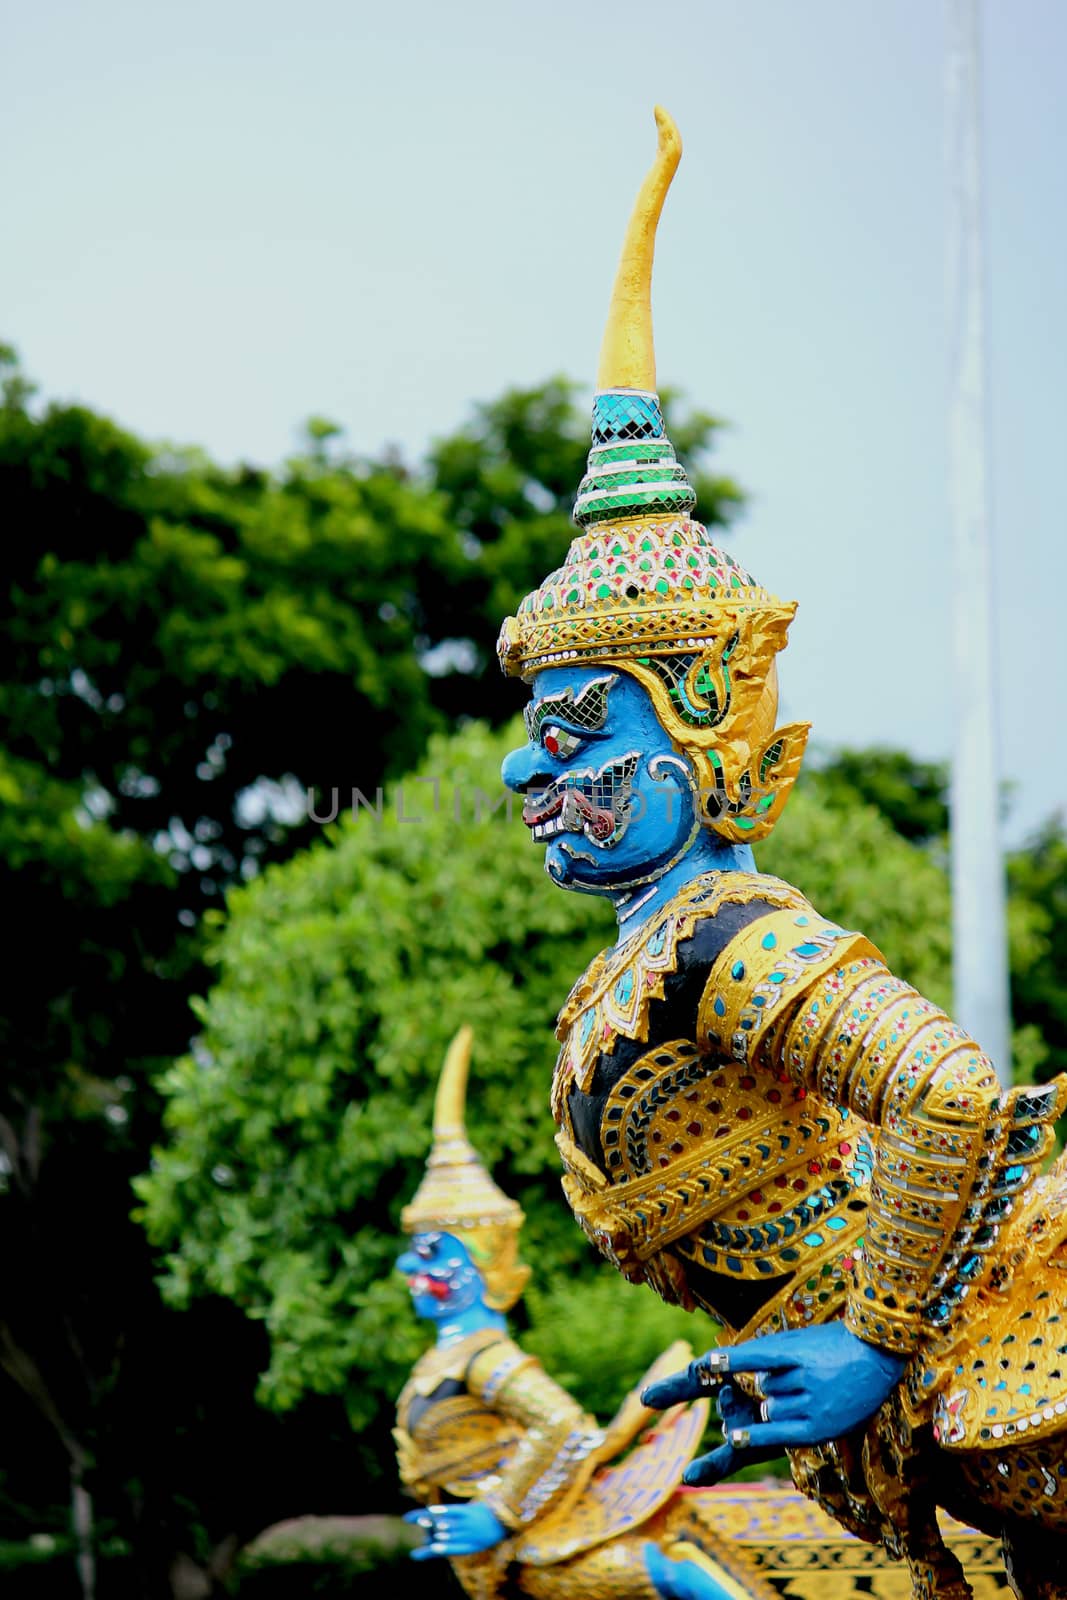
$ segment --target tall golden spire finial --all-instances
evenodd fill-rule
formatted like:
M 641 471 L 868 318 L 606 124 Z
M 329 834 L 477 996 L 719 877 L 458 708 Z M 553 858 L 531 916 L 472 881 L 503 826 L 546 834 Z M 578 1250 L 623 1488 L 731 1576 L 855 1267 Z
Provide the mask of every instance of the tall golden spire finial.
M 597 382 L 597 390 L 633 389 L 649 393 L 655 392 L 656 378 L 651 309 L 651 283 L 656 231 L 664 201 L 681 156 L 681 138 L 672 117 L 658 105 L 654 111 L 658 132 L 658 147 L 655 160 L 641 187 L 630 218 L 613 289 L 601 351 Z
M 457 1139 L 465 1139 L 465 1108 L 467 1085 L 472 1047 L 473 1031 L 469 1024 L 464 1024 L 451 1041 L 441 1071 L 435 1097 L 433 1124 L 433 1136 L 435 1146 Z

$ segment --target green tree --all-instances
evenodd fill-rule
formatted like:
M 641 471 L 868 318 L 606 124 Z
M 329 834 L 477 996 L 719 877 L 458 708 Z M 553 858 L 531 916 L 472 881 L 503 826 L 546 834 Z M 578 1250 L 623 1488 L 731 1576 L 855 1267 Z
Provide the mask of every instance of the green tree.
M 1008 862 L 1008 879 L 1012 905 L 1026 910 L 1025 938 L 1018 938 L 1014 947 L 1011 972 L 1013 1017 L 1016 1027 L 1029 1027 L 1042 1048 L 1035 1062 L 1037 1079 L 1042 1080 L 1067 1070 L 1067 833 L 1062 815 L 1047 822 L 1025 848 L 1011 853 Z
M 388 1435 L 394 1396 L 424 1339 L 391 1266 L 400 1243 L 399 1212 L 418 1182 L 429 1141 L 432 1095 L 444 1048 L 460 1021 L 472 1023 L 476 1042 L 468 1120 L 470 1134 L 500 1183 L 526 1210 L 525 1252 L 535 1268 L 532 1341 L 583 1396 L 606 1402 L 600 1342 L 553 1331 L 563 1277 L 573 1307 L 576 1283 L 593 1284 L 600 1324 L 630 1327 L 609 1371 L 616 1391 L 639 1376 L 649 1347 L 678 1333 L 652 1294 L 631 1289 L 594 1259 L 558 1196 L 559 1174 L 547 1104 L 554 1015 L 585 961 L 614 936 L 607 904 L 553 888 L 517 815 L 508 822 L 497 775 L 502 754 L 521 736 L 516 726 L 494 734 L 475 724 L 449 740 L 434 740 L 421 769 L 385 797 L 381 815 L 344 815 L 313 848 L 230 896 L 227 918 L 215 922 L 216 983 L 199 1009 L 203 1028 L 194 1051 L 164 1077 L 166 1139 L 138 1188 L 151 1238 L 166 1255 L 165 1293 L 180 1306 L 204 1294 L 229 1296 L 270 1331 L 271 1357 L 260 1392 L 271 1406 L 294 1406 L 308 1391 L 341 1392 L 363 1447 L 364 1493 L 383 1494 L 391 1477 Z M 869 808 L 834 809 L 822 802 L 817 777 L 796 795 L 760 864 L 798 880 L 823 911 L 870 930 L 895 968 L 937 998 L 947 996 L 947 888 L 942 870 Z M 618 1315 L 603 1303 L 618 1295 Z
M 949 776 L 947 763 L 923 762 L 899 750 L 879 747 L 862 749 L 842 748 L 810 761 L 821 773 L 823 795 L 828 803 L 848 807 L 860 802 L 879 811 L 899 835 L 917 845 L 944 840 L 949 828 L 948 793 Z
M 330 462 L 317 429 L 308 454 L 277 475 L 221 470 L 198 454 L 154 450 L 81 406 L 37 406 L 9 351 L 0 351 L 0 491 L 7 531 L 0 639 L 0 791 L 10 940 L 0 1113 L 8 1246 L 0 1308 L 0 1366 L 45 1430 L 51 1501 L 71 1495 L 84 1586 L 90 1586 L 94 1537 L 114 1525 L 133 1549 L 130 1581 L 150 1590 L 164 1581 L 175 1548 L 199 1536 L 182 1504 L 196 1493 L 182 1444 L 199 1403 L 175 1348 L 198 1324 L 177 1325 L 159 1303 L 145 1239 L 129 1220 L 131 1176 L 143 1166 L 159 1122 L 152 1075 L 189 1043 L 188 992 L 200 984 L 198 916 L 226 886 L 314 831 L 293 791 L 334 775 L 339 728 L 359 717 L 367 779 L 413 760 L 437 717 L 417 653 L 424 625 L 418 595 L 448 585 L 453 563 L 466 561 L 432 491 L 384 467 Z M 253 1368 L 243 1324 L 224 1345 L 212 1316 L 214 1346 Z M 148 1353 L 172 1358 L 180 1376 L 163 1386 Z
M 335 423 L 313 417 L 300 453 L 276 472 L 222 468 L 198 451 L 153 447 L 82 406 L 39 404 L 11 349 L 0 347 L 0 495 L 8 534 L 0 606 L 0 816 L 11 940 L 0 1105 L 0 1182 L 9 1242 L 0 1305 L 0 1369 L 8 1376 L 7 1402 L 47 1463 L 31 1488 L 25 1450 L 0 1453 L 0 1537 L 26 1535 L 28 1499 L 57 1528 L 72 1495 L 86 1583 L 95 1539 L 110 1531 L 131 1550 L 125 1579 L 109 1572 L 109 1591 L 163 1592 L 177 1551 L 206 1569 L 228 1534 L 285 1508 L 262 1501 L 282 1467 L 281 1433 L 251 1409 L 265 1331 L 219 1301 L 178 1319 L 159 1303 L 145 1236 L 128 1221 L 130 1176 L 144 1168 L 159 1125 L 155 1073 L 189 1046 L 188 996 L 204 986 L 200 918 L 226 891 L 316 835 L 305 793 L 375 786 L 418 761 L 431 734 L 464 713 L 499 719 L 516 701 L 492 660 L 500 594 L 512 601 L 563 556 L 588 427 L 565 383 L 506 395 L 417 467 L 350 453 Z M 506 478 L 511 485 L 493 528 L 472 513 L 472 494 Z M 344 1428 L 328 1410 L 308 1456 L 326 1464 Z M 694 449 L 710 444 L 714 424 L 701 416 L 676 419 Z M 242 1440 L 241 1470 L 224 1472 L 217 1437 Z M 724 483 L 716 517 L 732 509 L 737 492 Z

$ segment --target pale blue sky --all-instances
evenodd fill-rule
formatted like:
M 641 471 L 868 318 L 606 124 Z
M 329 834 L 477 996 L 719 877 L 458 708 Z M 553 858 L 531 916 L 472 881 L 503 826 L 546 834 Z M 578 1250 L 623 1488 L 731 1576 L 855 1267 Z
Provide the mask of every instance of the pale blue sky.
M 591 386 L 607 297 L 629 204 L 654 149 L 652 105 L 662 100 L 679 122 L 686 150 L 661 228 L 654 299 L 660 378 L 733 422 L 717 458 L 753 495 L 734 546 L 767 586 L 801 603 L 782 671 L 786 716 L 811 718 L 820 742 L 894 743 L 931 757 L 949 754 L 951 734 L 945 395 L 943 95 L 945 22 L 940 0 L 707 0 L 686 4 L 363 3 L 194 0 L 168 7 L 124 0 L 5 2 L 0 127 L 5 242 L 0 260 L 0 329 L 50 396 L 83 400 L 148 437 L 201 444 L 223 460 L 281 461 L 309 413 L 334 416 L 360 451 L 396 442 L 410 456 L 463 421 L 472 402 L 562 371 Z M 1060 263 L 1067 240 L 1067 6 L 1060 0 L 987 0 L 984 16 L 992 457 L 1004 773 L 1024 784 L 1010 838 L 1067 802 L 1064 504 L 1067 318 Z

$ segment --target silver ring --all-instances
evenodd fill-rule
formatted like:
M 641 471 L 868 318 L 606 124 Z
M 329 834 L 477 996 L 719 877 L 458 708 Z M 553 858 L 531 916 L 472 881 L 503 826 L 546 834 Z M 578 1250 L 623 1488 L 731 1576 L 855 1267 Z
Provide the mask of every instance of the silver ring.
M 744 1428 L 740 1428 L 731 1431 L 729 1435 L 729 1443 L 736 1449 L 746 1449 L 750 1447 L 751 1443 L 751 1438 L 750 1431 Z
M 762 1400 L 766 1397 L 763 1385 L 763 1374 L 758 1372 L 753 1376 L 752 1383 L 752 1388 L 755 1396 Z
M 728 1351 L 719 1349 L 710 1351 L 696 1363 L 697 1380 L 702 1387 L 715 1387 L 723 1375 L 728 1374 L 730 1369 Z
M 762 1422 L 767 1423 L 771 1421 L 771 1401 L 766 1398 L 761 1400 L 759 1413 Z

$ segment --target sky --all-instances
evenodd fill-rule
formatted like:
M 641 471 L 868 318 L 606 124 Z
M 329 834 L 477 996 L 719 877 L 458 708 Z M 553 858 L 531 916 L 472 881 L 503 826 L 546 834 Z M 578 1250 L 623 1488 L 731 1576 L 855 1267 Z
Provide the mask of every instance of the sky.
M 928 760 L 951 756 L 955 718 L 951 672 L 952 556 L 948 513 L 945 98 L 946 10 L 935 0 L 703 0 L 616 4 L 327 0 L 188 0 L 179 7 L 110 0 L 2 0 L 0 329 L 46 397 L 86 403 L 149 439 L 202 446 L 221 461 L 277 465 L 296 447 L 303 418 L 326 414 L 360 453 L 396 446 L 410 461 L 502 390 L 566 372 L 590 395 L 606 305 L 630 203 L 654 152 L 653 104 L 673 112 L 686 150 L 658 234 L 654 303 L 659 379 L 727 420 L 714 465 L 739 479 L 751 500 L 730 545 L 766 587 L 800 604 L 782 667 L 783 719 L 811 719 L 817 745 L 896 745 Z M 1067 801 L 1067 666 L 1064 447 L 1067 304 L 1060 266 L 1067 243 L 1067 7 L 1058 0 L 985 0 L 982 15 L 991 495 L 1001 772 L 1017 786 L 1006 842 L 1018 842 Z

